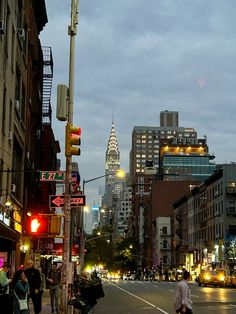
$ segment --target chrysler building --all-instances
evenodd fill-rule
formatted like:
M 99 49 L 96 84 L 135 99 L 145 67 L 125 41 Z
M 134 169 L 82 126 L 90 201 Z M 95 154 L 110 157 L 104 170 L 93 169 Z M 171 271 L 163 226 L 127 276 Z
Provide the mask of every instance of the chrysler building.
M 114 123 L 114 121 L 112 121 L 112 125 L 110 135 L 108 142 L 106 153 L 105 164 L 105 192 L 106 194 L 109 190 L 113 193 L 117 193 L 118 192 L 116 188 L 116 173 L 120 168 L 120 155 L 116 134 Z

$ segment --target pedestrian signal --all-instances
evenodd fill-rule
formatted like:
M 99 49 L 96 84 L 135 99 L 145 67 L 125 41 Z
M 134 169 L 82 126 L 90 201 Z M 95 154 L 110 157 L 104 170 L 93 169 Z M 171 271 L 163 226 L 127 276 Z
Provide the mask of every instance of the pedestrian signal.
M 36 216 L 32 216 L 30 217 L 29 232 L 32 235 L 38 235 L 36 236 L 44 235 L 48 235 L 49 229 L 49 218 L 47 217 L 43 217 L 38 215 Z

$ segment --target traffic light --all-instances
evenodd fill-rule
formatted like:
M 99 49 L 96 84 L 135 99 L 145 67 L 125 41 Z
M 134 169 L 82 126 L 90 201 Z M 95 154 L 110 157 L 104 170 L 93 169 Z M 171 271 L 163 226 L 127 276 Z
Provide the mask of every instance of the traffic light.
M 36 236 L 44 235 L 48 235 L 49 231 L 49 217 L 44 217 L 39 215 L 35 215 L 30 217 L 29 226 L 29 233 L 32 235 L 38 235 Z
M 65 155 L 66 157 L 70 157 L 73 155 L 80 155 L 80 147 L 75 147 L 72 145 L 75 145 L 80 146 L 81 142 L 80 138 L 81 132 L 81 128 L 72 126 L 69 122 L 66 126 L 66 136 L 65 151 Z

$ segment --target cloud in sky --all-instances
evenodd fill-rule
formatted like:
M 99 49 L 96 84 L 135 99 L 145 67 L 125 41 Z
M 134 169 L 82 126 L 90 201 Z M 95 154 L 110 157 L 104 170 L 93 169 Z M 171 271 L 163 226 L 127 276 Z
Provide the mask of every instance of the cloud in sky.
M 236 79 L 236 43 L 235 39 L 236 11 L 235 0 L 208 1 L 202 0 L 191 1 L 187 0 L 123 0 L 119 1 L 103 0 L 79 0 L 79 23 L 77 30 L 75 56 L 75 73 L 74 124 L 82 126 L 82 152 L 80 157 L 74 157 L 73 161 L 78 161 L 82 178 L 86 180 L 104 174 L 105 152 L 110 132 L 113 109 L 115 114 L 115 123 L 121 156 L 121 166 L 128 171 L 132 129 L 136 125 L 159 126 L 159 111 L 164 110 L 178 110 L 180 117 L 180 126 L 197 128 L 199 138 L 207 135 L 210 152 L 216 154 L 215 162 L 236 161 L 236 149 L 234 145 L 236 129 L 235 83 Z M 68 85 L 69 41 L 67 30 L 70 20 L 70 0 L 46 0 L 48 23 L 40 35 L 42 44 L 52 47 L 54 62 L 54 75 L 52 96 L 53 112 L 55 118 L 56 92 L 57 84 L 64 83 Z M 60 142 L 62 153 L 60 157 L 64 160 L 64 123 L 58 121 L 54 118 L 53 125 L 55 136 Z M 98 198 L 97 186 L 104 184 L 102 180 L 89 183 L 86 188 L 90 204 Z

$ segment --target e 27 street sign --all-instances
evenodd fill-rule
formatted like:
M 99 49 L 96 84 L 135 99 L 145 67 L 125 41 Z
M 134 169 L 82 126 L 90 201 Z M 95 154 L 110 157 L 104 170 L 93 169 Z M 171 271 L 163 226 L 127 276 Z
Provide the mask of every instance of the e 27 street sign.
M 50 195 L 49 200 L 49 206 L 52 207 L 56 208 L 57 207 L 64 207 L 64 202 L 65 196 L 63 195 Z M 70 197 L 70 206 L 72 207 L 85 206 L 85 195 L 80 195 L 74 196 L 74 195 Z
M 40 181 L 64 181 L 65 173 L 64 171 L 40 171 Z

